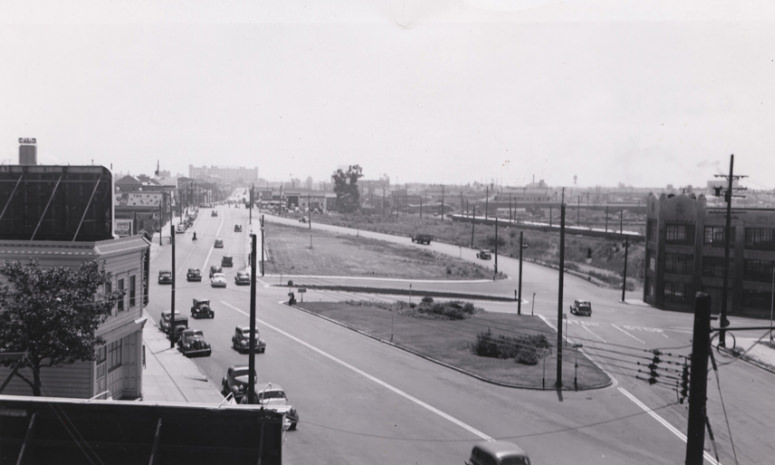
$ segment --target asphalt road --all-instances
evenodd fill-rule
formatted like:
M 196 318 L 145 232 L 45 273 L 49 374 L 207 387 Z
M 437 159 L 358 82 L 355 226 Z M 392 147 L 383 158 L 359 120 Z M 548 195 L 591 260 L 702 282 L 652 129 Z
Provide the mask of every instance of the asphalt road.
M 630 354 L 662 347 L 681 355 L 689 352 L 692 316 L 619 302 L 620 292 L 600 288 L 566 274 L 564 308 L 575 295 L 593 300 L 593 318 L 570 316 L 563 321 L 573 342 L 579 343 L 615 377 L 611 388 L 585 392 L 525 391 L 494 386 L 440 366 L 283 304 L 288 290 L 270 286 L 289 278 L 264 277 L 257 289 L 257 324 L 268 345 L 266 353 L 255 355 L 259 380 L 282 384 L 301 417 L 298 431 L 288 433 L 284 461 L 291 464 L 315 463 L 350 464 L 461 463 L 475 441 L 491 438 L 512 440 L 526 449 L 535 463 L 608 463 L 612 464 L 679 463 L 685 458 L 686 404 L 677 404 L 675 391 L 664 382 L 653 385 L 636 379 Z M 187 314 L 193 298 L 210 298 L 217 315 L 214 320 L 190 320 L 191 327 L 203 329 L 214 350 L 211 357 L 195 359 L 216 390 L 229 364 L 247 364 L 248 356 L 233 352 L 230 339 L 236 325 L 248 324 L 250 289 L 233 285 L 233 274 L 246 263 L 251 226 L 258 233 L 257 213 L 250 226 L 245 208 L 217 207 L 219 217 L 209 217 L 209 209 L 202 209 L 194 228 L 200 240 L 193 244 L 190 232 L 176 236 L 176 309 Z M 771 431 L 775 423 L 775 402 L 770 393 L 774 375 L 738 361 L 720 367 L 721 392 L 715 388 L 715 376 L 710 374 L 708 412 L 722 463 L 734 463 L 733 453 L 741 463 L 767 463 L 775 452 Z M 557 325 L 557 271 L 526 263 L 523 267 L 523 311 L 542 315 L 551 325 Z M 492 282 L 452 283 L 411 282 L 414 288 L 468 289 L 514 296 L 515 279 Z M 211 289 L 206 270 L 224 254 L 234 255 L 235 268 L 226 271 L 229 282 L 227 289 Z M 170 287 L 152 284 L 149 312 L 155 316 L 170 307 Z M 151 275 L 170 265 L 170 247 L 165 246 L 151 264 Z M 475 261 L 475 251 L 435 243 L 431 247 Z M 343 293 L 309 290 L 304 299 L 334 300 L 350 297 Z M 516 312 L 516 303 L 479 302 L 490 311 Z M 205 275 L 202 283 L 185 283 L 185 269 L 199 267 Z M 517 277 L 517 262 L 500 256 L 500 270 Z M 225 249 L 212 249 L 215 237 L 224 238 Z M 383 235 L 355 230 L 355 234 L 385 239 Z M 723 397 L 730 425 L 727 429 L 719 391 Z M 392 237 L 396 241 L 415 247 L 407 238 Z M 243 233 L 232 232 L 235 223 L 243 224 Z M 549 373 L 547 383 L 554 383 L 554 373 Z M 339 281 L 331 278 L 317 278 L 328 283 Z M 296 220 L 280 220 L 301 226 Z M 410 282 L 385 283 L 394 286 Z

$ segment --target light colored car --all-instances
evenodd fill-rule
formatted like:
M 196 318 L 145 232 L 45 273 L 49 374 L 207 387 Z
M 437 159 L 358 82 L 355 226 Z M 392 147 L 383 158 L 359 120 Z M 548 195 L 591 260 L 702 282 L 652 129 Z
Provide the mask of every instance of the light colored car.
M 491 252 L 487 250 L 481 249 L 483 250 L 478 251 L 476 256 L 480 259 L 485 260 L 490 260 L 491 258 Z
M 212 287 L 224 287 L 224 289 L 227 285 L 226 276 L 222 273 L 214 273 L 210 279 L 211 288 Z
M 592 313 L 591 302 L 587 300 L 582 300 L 576 299 L 570 307 L 571 314 L 580 315 L 584 315 L 591 316 Z
M 284 418 L 287 423 L 287 429 L 292 431 L 296 430 L 299 419 L 299 415 L 295 408 L 290 403 L 286 395 L 284 390 L 280 385 L 271 383 L 265 383 L 256 385 L 256 397 L 257 403 L 267 409 L 284 415 Z M 240 403 L 248 403 L 248 396 L 246 395 L 241 398 Z
M 250 285 L 251 281 L 250 271 L 248 270 L 242 270 L 237 272 L 234 279 L 236 285 Z
M 470 458 L 464 462 L 467 465 L 530 465 L 531 463 L 527 453 L 521 448 L 515 444 L 504 441 L 484 441 L 474 445 L 471 451 Z

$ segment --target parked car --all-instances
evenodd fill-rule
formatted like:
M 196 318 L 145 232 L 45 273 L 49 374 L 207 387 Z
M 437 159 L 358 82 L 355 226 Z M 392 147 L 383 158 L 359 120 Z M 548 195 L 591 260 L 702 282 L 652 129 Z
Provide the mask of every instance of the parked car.
M 176 227 L 176 231 L 175 229 L 176 234 L 180 234 L 185 233 L 186 227 L 184 224 L 178 224 Z
M 197 282 L 201 282 L 202 278 L 201 271 L 197 268 L 189 268 L 187 271 L 186 277 L 188 282 L 196 281 Z
M 177 339 L 182 331 L 183 330 L 188 328 L 188 318 L 179 312 L 175 312 L 173 320 L 170 312 L 162 312 L 159 324 L 159 328 L 165 333 L 169 335 L 172 330 L 173 332 L 173 340 Z
M 250 282 L 251 278 L 250 273 L 248 270 L 242 270 L 237 272 L 234 279 L 236 285 L 250 285 L 251 281 Z
M 222 379 L 222 395 L 226 396 L 230 393 L 232 394 L 236 402 L 240 402 L 247 393 L 249 370 L 249 366 L 240 366 L 232 365 L 227 370 L 226 374 Z
M 416 233 L 411 236 L 411 239 L 413 243 L 426 244 L 426 245 L 430 244 L 433 238 L 433 236 L 429 234 L 421 233 Z
M 580 300 L 576 299 L 570 307 L 570 314 L 591 316 L 592 313 L 591 302 L 587 300 Z
M 205 341 L 202 330 L 194 329 L 186 329 L 181 332 L 178 342 L 178 350 L 186 356 L 188 357 L 195 356 L 210 356 L 212 351 L 210 344 Z
M 167 270 L 163 270 L 158 272 L 158 284 L 172 284 L 173 279 L 172 278 L 172 272 Z
M 223 248 L 224 246 L 223 240 L 221 239 L 216 239 L 214 243 L 214 248 Z
M 210 300 L 199 300 L 194 298 L 193 303 L 191 307 L 191 316 L 196 319 L 201 318 L 205 318 L 214 319 L 214 312 L 210 305 Z
M 234 227 L 234 232 L 242 232 L 242 225 L 238 224 L 235 224 Z
M 484 260 L 490 260 L 491 258 L 491 252 L 487 250 L 481 249 L 483 250 L 478 251 L 476 255 L 477 258 Z
M 232 347 L 240 353 L 249 352 L 250 334 L 250 326 L 237 326 L 232 337 Z M 255 334 L 255 352 L 264 353 L 266 349 L 266 342 L 260 338 L 259 330 L 256 327 Z
M 215 273 L 222 273 L 222 267 L 217 265 L 211 265 L 209 273 L 209 278 L 212 278 Z
M 504 441 L 484 441 L 478 443 L 473 446 L 469 459 L 465 461 L 465 465 L 531 465 L 529 457 L 525 451 L 515 444 Z
M 271 383 L 264 383 L 256 386 L 256 404 L 263 406 L 264 408 L 284 415 L 284 422 L 287 423 L 286 428 L 292 431 L 297 429 L 297 424 L 299 420 L 299 415 L 297 411 L 290 403 L 283 388 L 279 385 Z M 244 395 L 239 403 L 248 404 L 248 396 Z
M 233 257 L 231 256 L 224 256 L 222 257 L 221 266 L 224 267 L 233 267 Z
M 211 288 L 212 287 L 223 287 L 223 288 L 227 287 L 227 282 L 224 274 L 222 273 L 215 273 L 210 279 Z
M 302 216 L 303 217 L 300 217 L 298 221 L 302 223 L 307 223 L 307 218 Z

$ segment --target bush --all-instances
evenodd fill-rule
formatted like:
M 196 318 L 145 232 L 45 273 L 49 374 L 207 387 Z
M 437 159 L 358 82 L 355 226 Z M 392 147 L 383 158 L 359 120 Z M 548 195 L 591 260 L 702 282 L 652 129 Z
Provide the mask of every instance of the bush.
M 472 352 L 479 356 L 504 359 L 512 358 L 518 363 L 533 365 L 537 364 L 539 359 L 539 350 L 548 349 L 549 345 L 548 341 L 544 335 L 521 335 L 518 337 L 509 337 L 502 335 L 494 336 L 489 328 L 486 332 L 479 333 L 475 342 L 472 347 Z

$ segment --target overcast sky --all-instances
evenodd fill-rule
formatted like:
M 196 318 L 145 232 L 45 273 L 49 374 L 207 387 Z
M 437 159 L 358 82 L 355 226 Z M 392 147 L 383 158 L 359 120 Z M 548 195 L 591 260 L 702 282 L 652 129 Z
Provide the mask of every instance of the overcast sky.
M 754 189 L 775 188 L 775 2 L 591 0 L 581 2 L 526 0 L 356 0 L 208 1 L 0 0 L 0 164 L 18 163 L 18 137 L 37 137 L 39 164 L 103 164 L 121 173 L 152 174 L 158 160 L 162 169 L 188 175 L 188 164 L 257 167 L 261 177 L 276 182 L 293 178 L 327 180 L 336 168 L 360 163 L 368 180 L 387 174 L 393 182 L 461 183 L 486 182 L 519 186 L 540 178 L 554 186 L 582 186 L 615 186 L 618 182 L 641 187 L 703 185 L 716 174 L 728 173 L 730 154 L 735 154 L 735 173 L 749 176 L 742 184 Z

